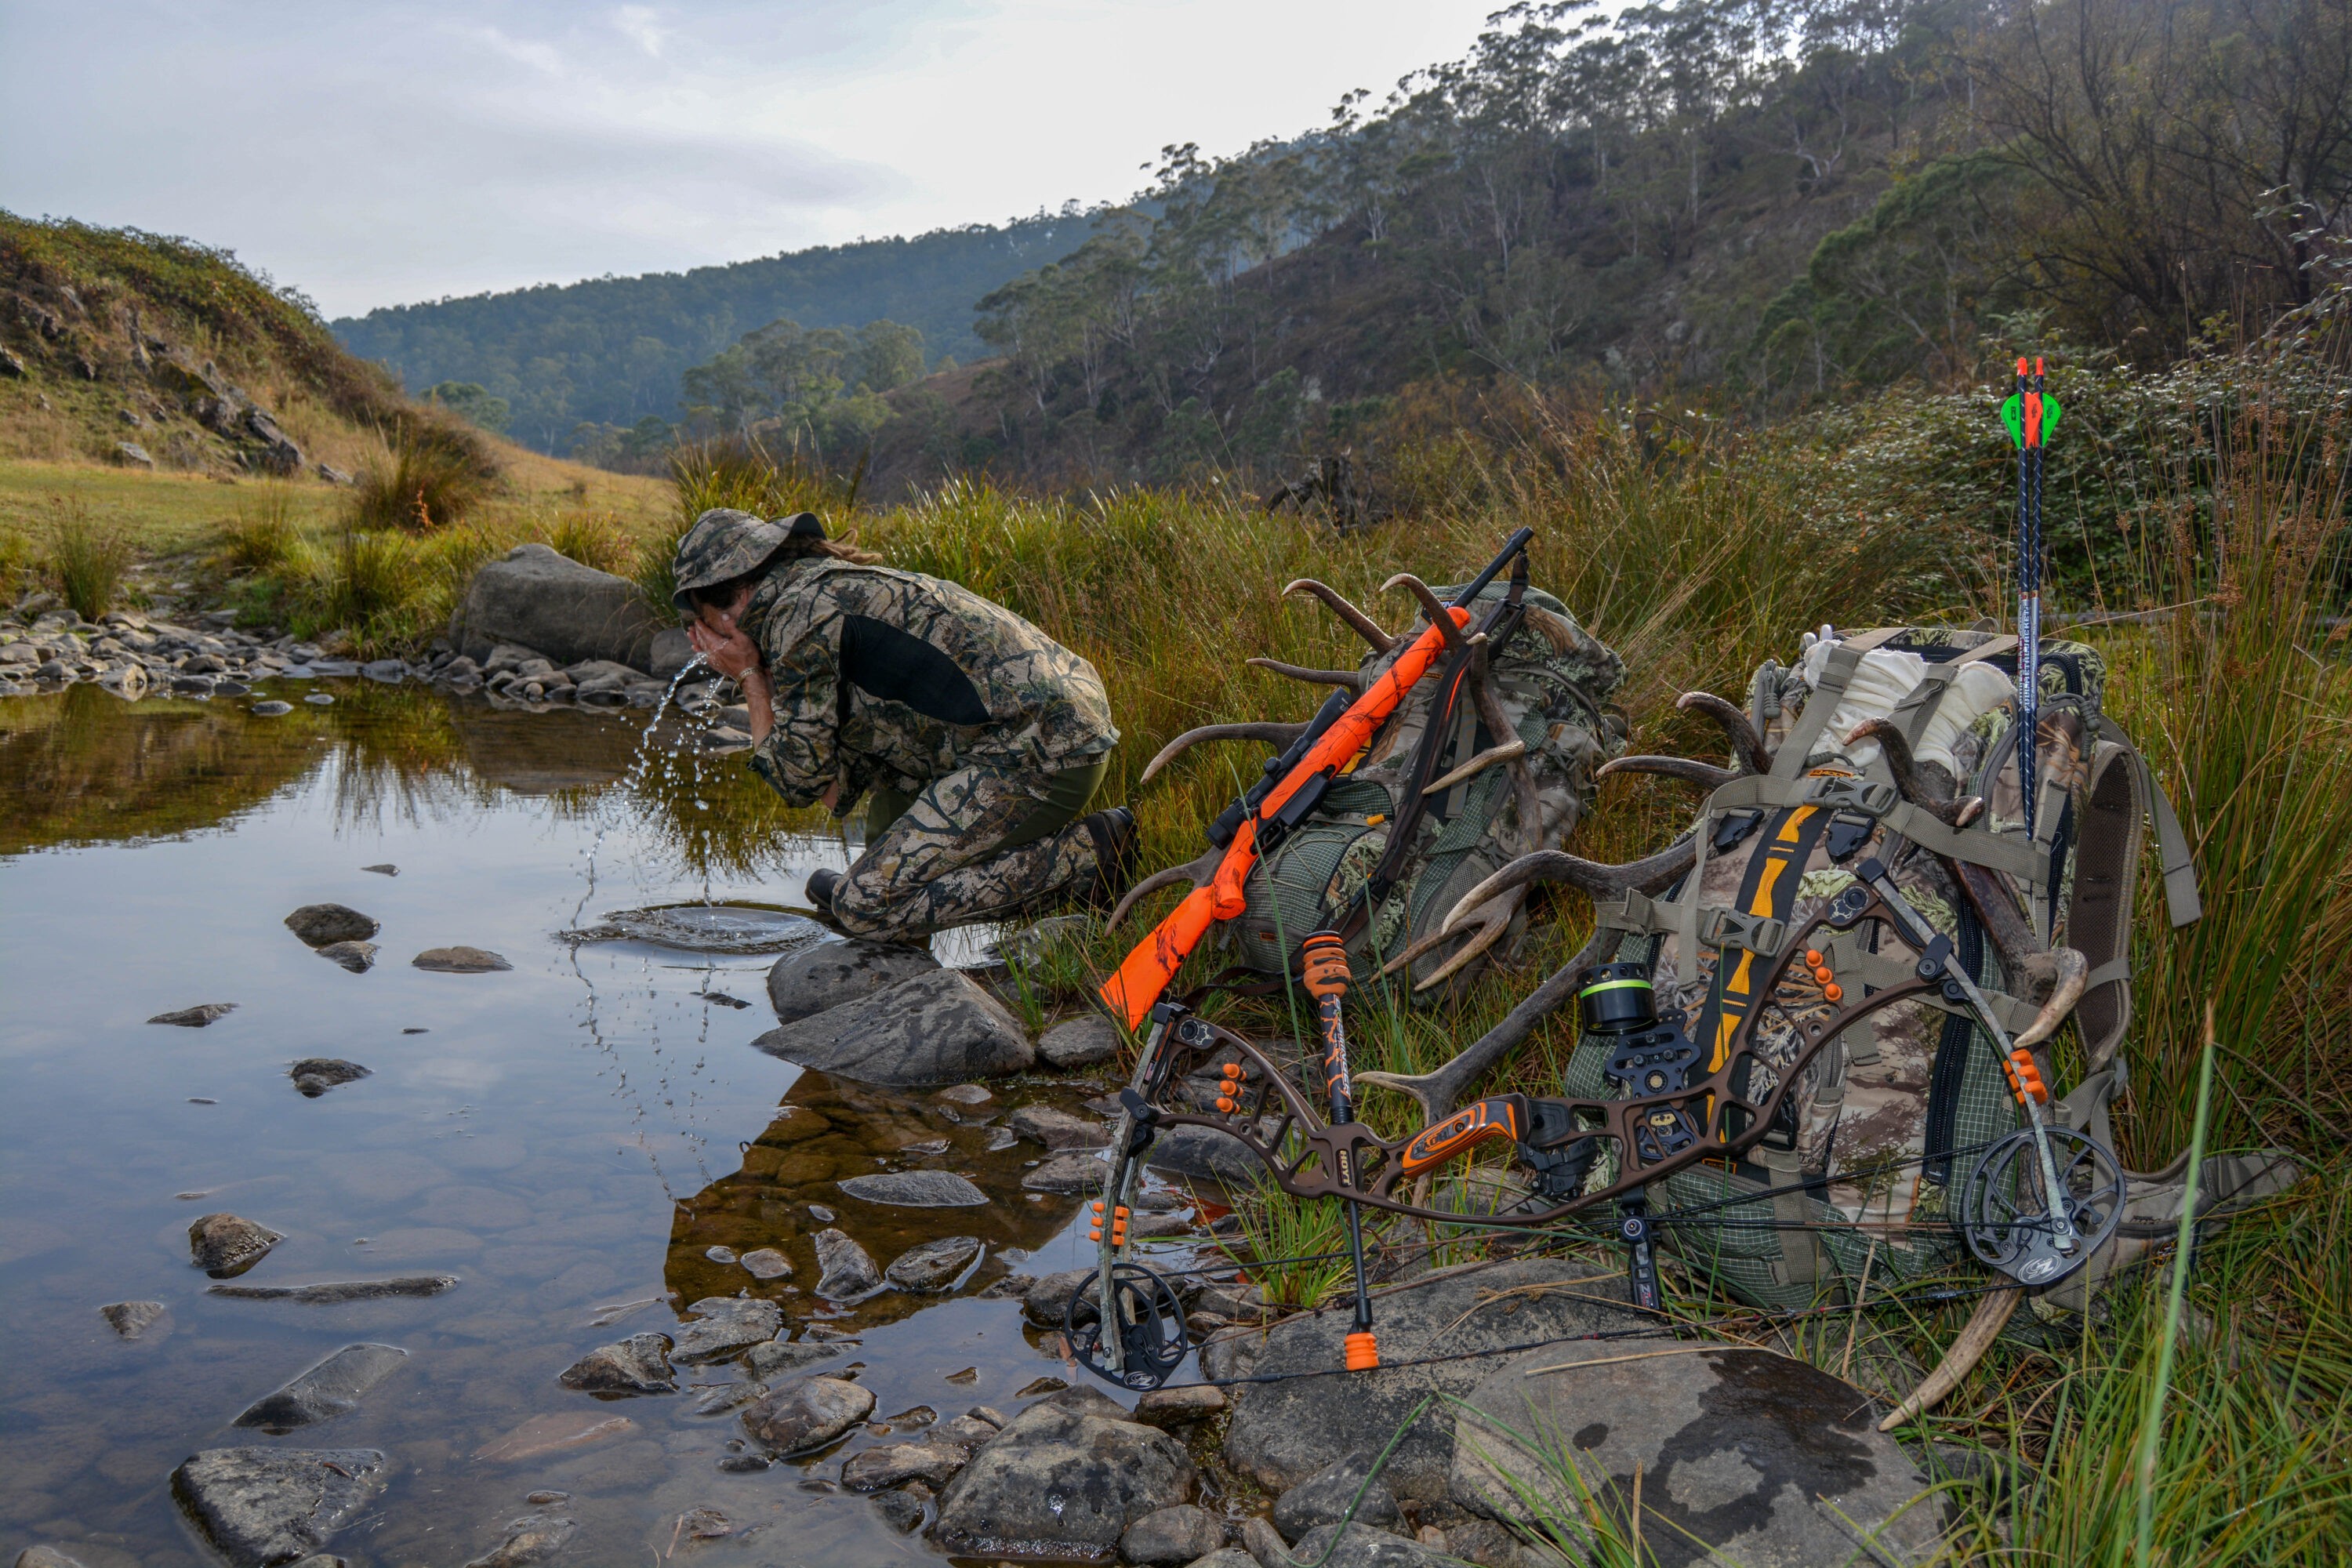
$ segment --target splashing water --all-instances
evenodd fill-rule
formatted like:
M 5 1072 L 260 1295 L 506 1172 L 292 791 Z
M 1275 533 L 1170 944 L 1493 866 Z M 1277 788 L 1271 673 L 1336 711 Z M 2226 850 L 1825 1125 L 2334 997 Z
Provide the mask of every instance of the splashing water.
M 673 678 L 641 731 L 630 766 L 617 789 L 607 793 L 597 804 L 595 830 L 585 854 L 583 889 L 571 918 L 575 927 L 596 889 L 598 857 L 613 821 L 609 802 L 632 798 L 644 782 L 655 753 L 654 738 L 656 730 L 687 679 L 708 662 L 700 652 L 693 654 Z M 708 879 L 705 875 L 705 902 L 709 898 Z M 665 761 L 666 778 L 672 763 Z

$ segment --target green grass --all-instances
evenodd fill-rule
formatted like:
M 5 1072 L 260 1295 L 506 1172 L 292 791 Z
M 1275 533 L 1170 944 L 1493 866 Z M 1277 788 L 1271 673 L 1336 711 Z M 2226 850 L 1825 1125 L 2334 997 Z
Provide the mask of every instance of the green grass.
M 95 621 L 113 607 L 125 574 L 134 556 L 131 542 L 118 524 L 94 520 L 85 505 L 63 497 L 54 506 L 47 534 L 49 574 L 62 600 L 85 620 Z
M 357 527 L 373 530 L 397 529 L 425 534 L 466 521 L 488 497 L 498 474 L 477 440 L 467 435 L 420 418 L 404 422 L 384 440 L 382 449 L 363 466 L 352 493 L 351 517 Z

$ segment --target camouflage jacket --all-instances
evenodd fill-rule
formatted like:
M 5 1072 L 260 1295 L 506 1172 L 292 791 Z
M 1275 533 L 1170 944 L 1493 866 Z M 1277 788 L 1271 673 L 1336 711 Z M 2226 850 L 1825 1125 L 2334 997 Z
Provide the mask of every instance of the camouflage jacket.
M 974 764 L 1042 773 L 1069 768 L 1109 750 L 1118 739 L 1100 679 L 1092 666 L 1012 612 L 951 582 L 911 573 L 817 557 L 789 560 L 772 570 L 757 587 L 741 622 L 760 648 L 772 683 L 775 728 L 751 752 L 751 765 L 792 805 L 811 805 L 839 779 L 841 811 L 876 784 L 912 793 L 936 778 Z

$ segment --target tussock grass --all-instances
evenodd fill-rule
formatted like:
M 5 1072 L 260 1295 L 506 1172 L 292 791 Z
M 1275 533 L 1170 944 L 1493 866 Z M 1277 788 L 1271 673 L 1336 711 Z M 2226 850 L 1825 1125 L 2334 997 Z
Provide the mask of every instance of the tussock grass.
M 219 559 L 232 573 L 264 574 L 276 571 L 299 557 L 304 543 L 297 506 L 289 486 L 268 483 L 240 496 L 230 520 L 221 526 L 215 542 Z
M 363 466 L 350 502 L 352 525 L 362 530 L 395 529 L 426 534 L 465 521 L 488 496 L 497 475 L 478 441 L 464 434 L 416 417 L 401 423 Z
M 47 545 L 48 570 L 64 602 L 84 619 L 94 621 L 111 609 L 134 553 L 129 536 L 117 524 L 94 519 L 87 508 L 74 498 L 59 498 L 52 503 Z

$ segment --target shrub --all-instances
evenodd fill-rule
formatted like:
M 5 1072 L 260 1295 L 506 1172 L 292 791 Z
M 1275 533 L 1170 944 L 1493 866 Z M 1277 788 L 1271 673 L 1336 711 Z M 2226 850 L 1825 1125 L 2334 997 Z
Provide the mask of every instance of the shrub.
M 361 530 L 397 529 L 414 532 L 428 532 L 462 521 L 487 495 L 495 474 L 478 444 L 462 433 L 420 421 L 406 422 L 375 458 L 366 465 L 357 481 L 351 511 L 352 525 Z
M 129 538 L 119 527 L 94 521 L 80 500 L 61 498 L 52 502 L 53 519 L 50 532 L 49 567 L 62 598 L 84 620 L 96 620 L 110 608 L 134 552 Z

